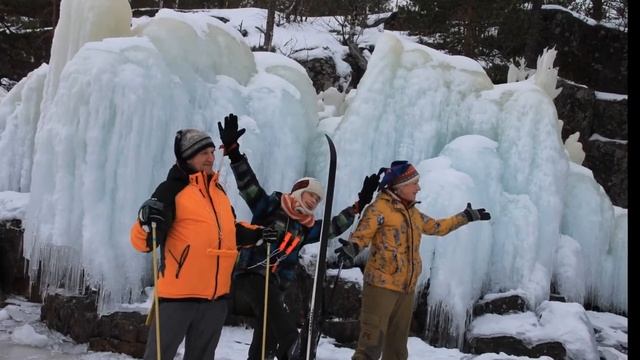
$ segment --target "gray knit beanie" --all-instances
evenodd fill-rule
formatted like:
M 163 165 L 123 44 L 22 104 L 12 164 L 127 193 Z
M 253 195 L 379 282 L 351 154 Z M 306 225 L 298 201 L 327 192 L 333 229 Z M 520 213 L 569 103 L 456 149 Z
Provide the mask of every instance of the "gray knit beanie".
M 177 132 L 174 145 L 174 150 L 176 157 L 180 160 L 187 161 L 203 150 L 209 147 L 215 147 L 211 137 L 205 132 L 195 129 L 182 129 Z

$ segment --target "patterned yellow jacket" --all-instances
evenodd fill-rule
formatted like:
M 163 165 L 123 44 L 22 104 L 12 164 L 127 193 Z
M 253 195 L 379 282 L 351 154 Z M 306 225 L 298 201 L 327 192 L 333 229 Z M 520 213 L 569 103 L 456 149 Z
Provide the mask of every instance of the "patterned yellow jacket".
M 350 237 L 350 241 L 357 243 L 360 249 L 371 245 L 369 257 L 364 271 L 364 281 L 369 284 L 399 292 L 408 293 L 413 292 L 422 269 L 422 263 L 419 251 L 422 234 L 443 236 L 469 222 L 463 212 L 444 219 L 434 219 L 421 213 L 413 204 L 407 209 L 398 198 L 385 190 L 380 192 L 374 201 L 366 208 L 356 229 Z

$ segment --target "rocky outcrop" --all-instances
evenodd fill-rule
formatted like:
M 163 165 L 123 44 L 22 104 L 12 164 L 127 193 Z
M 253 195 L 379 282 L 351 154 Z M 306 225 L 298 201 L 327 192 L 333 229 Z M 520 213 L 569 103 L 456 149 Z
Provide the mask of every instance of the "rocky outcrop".
M 322 325 L 322 333 L 330 337 L 334 338 L 343 345 L 355 347 L 359 334 L 359 320 L 361 304 L 361 297 L 362 289 L 360 284 L 346 280 L 341 278 L 336 281 L 336 275 L 326 277 L 328 286 L 325 287 L 324 298 L 326 313 L 326 317 Z M 332 287 L 335 282 L 335 288 Z
M 605 190 L 609 196 L 613 204 L 624 208 L 628 208 L 628 144 L 610 141 L 591 140 L 582 145 L 586 155 L 583 165 L 592 170 L 595 179 Z
M 47 296 L 41 310 L 41 319 L 50 328 L 70 337 L 78 343 L 89 343 L 89 350 L 122 353 L 138 358 L 143 356 L 148 332 L 145 322 L 147 315 L 136 312 L 117 312 L 100 317 L 97 313 L 96 294 L 92 293 L 85 296 L 64 296 L 57 294 Z M 343 279 L 337 281 L 335 291 L 331 290 L 336 276 L 329 276 L 324 295 L 326 303 L 324 320 L 322 322 L 322 333 L 335 339 L 346 346 L 355 346 L 359 332 L 360 296 L 360 285 Z M 284 301 L 300 327 L 304 324 L 312 279 L 303 268 L 299 267 L 296 281 L 285 294 Z M 254 318 L 241 309 L 235 309 L 233 301 L 230 301 L 230 310 L 225 325 L 242 325 L 254 327 Z
M 596 98 L 594 109 L 593 133 L 598 134 L 606 138 L 622 140 L 628 140 L 628 99 L 616 100 L 605 100 Z
M 558 114 L 558 118 L 563 121 L 562 137 L 563 141 L 576 131 L 580 132 L 580 140 L 586 155 L 583 165 L 591 170 L 597 182 L 602 185 L 614 205 L 626 208 L 628 207 L 628 148 L 625 142 L 628 138 L 628 103 L 627 99 L 615 100 L 610 100 L 597 96 L 595 91 L 586 87 L 560 79 L 557 85 L 564 90 L 554 100 Z M 622 142 L 607 140 L 624 140 Z
M 134 357 L 142 357 L 149 329 L 145 324 L 146 315 L 135 312 L 118 312 L 100 317 L 96 313 L 96 297 L 94 293 L 83 297 L 64 297 L 60 295 L 48 296 L 42 308 L 41 317 L 49 327 L 69 336 L 77 342 L 88 342 L 90 351 L 105 351 L 128 354 Z M 326 307 L 327 315 L 322 323 L 322 333 L 333 338 L 344 346 L 355 347 L 359 330 L 360 284 L 342 279 L 337 282 L 336 291 L 332 292 L 330 287 L 325 289 L 325 300 L 331 300 Z M 506 353 L 512 355 L 533 357 L 548 356 L 554 359 L 566 359 L 567 353 L 561 339 L 549 339 L 530 344 L 526 339 L 502 334 L 493 335 L 466 336 L 462 351 L 476 354 L 491 353 Z M 481 301 L 474 308 L 475 319 L 488 314 L 515 314 L 526 311 L 524 307 L 525 299 L 516 294 L 505 294 L 505 296 L 495 296 L 490 300 Z M 305 293 L 301 286 L 309 286 L 312 278 L 306 277 L 307 284 L 291 287 L 296 289 L 292 293 Z M 251 326 L 251 317 L 235 317 L 246 321 Z M 227 318 L 227 326 L 234 320 L 232 316 Z M 421 335 L 413 331 L 415 324 L 413 324 L 411 336 Z M 303 316 L 298 318 L 299 323 L 305 321 Z M 328 284 L 333 284 L 333 279 L 329 278 Z M 285 298 L 285 302 L 292 300 Z
M 306 69 L 307 73 L 310 78 L 317 93 L 325 90 L 331 87 L 336 87 L 338 84 L 340 79 L 337 73 L 335 61 L 331 58 L 315 58 L 307 60 L 296 59 L 296 61 L 302 65 Z
M 595 92 L 591 89 L 562 79 L 558 79 L 557 87 L 563 89 L 560 93 L 554 100 L 559 120 L 563 121 L 562 136 L 563 142 L 571 135 L 577 131 L 581 132 L 579 141 L 584 144 L 592 134 L 594 121 L 595 100 Z
M 123 353 L 139 358 L 143 357 L 147 339 L 148 329 L 145 325 L 146 315 L 133 312 L 119 312 L 101 317 L 97 323 L 96 330 L 93 337 L 89 339 L 89 349 L 95 351 Z
M 100 317 L 97 313 L 96 300 L 96 293 L 85 296 L 64 296 L 56 294 L 47 296 L 41 310 L 41 320 L 46 323 L 48 327 L 70 337 L 78 343 L 89 343 L 89 350 L 123 353 L 139 358 L 143 356 L 147 338 L 148 328 L 145 324 L 146 315 L 135 312 L 118 312 Z
M 10 220 L 6 221 L 0 221 L 0 302 L 2 302 L 8 294 L 20 295 L 25 297 L 34 302 L 40 302 L 41 300 L 38 294 L 37 288 L 30 289 L 30 281 L 28 276 L 25 272 L 27 261 L 22 256 L 22 242 L 24 229 L 22 227 L 20 220 Z
M 558 55 L 554 66 L 559 67 L 559 76 L 580 83 L 601 91 L 624 94 L 628 94 L 628 36 L 626 32 L 600 25 L 591 25 L 573 15 L 567 11 L 552 9 L 542 9 L 541 14 L 543 25 L 538 41 L 542 48 L 555 46 L 558 51 Z
M 473 306 L 473 316 L 477 317 L 482 315 L 491 313 L 496 314 L 506 314 L 516 312 L 522 312 L 526 311 L 527 304 L 525 299 L 518 295 L 509 295 L 511 296 L 500 297 L 487 301 L 480 301 Z
M 546 341 L 535 344 L 530 344 L 525 340 L 516 336 L 501 334 L 476 336 L 471 329 L 465 335 L 465 339 L 463 347 L 463 351 L 475 354 L 492 353 L 504 353 L 517 356 L 525 356 L 535 358 L 543 356 L 548 356 L 557 360 L 565 360 L 568 352 L 560 341 Z M 474 305 L 473 312 L 474 320 L 488 314 L 495 314 L 499 315 L 523 313 L 527 311 L 527 302 L 520 294 L 504 294 L 504 296 L 498 294 L 487 300 L 480 300 Z
M 628 140 L 628 103 L 627 99 L 613 100 L 607 100 L 597 97 L 595 90 L 559 78 L 557 86 L 562 88 L 561 92 L 554 100 L 558 114 L 558 118 L 563 121 L 562 137 L 563 141 L 570 135 L 578 131 L 580 132 L 580 141 L 584 144 L 594 134 L 598 134 L 606 138 L 621 140 Z
M 95 336 L 98 327 L 97 302 L 97 298 L 95 294 L 87 296 L 69 296 L 67 297 L 57 294 L 47 296 L 41 309 L 41 320 L 50 328 L 70 337 L 79 343 L 86 343 L 91 338 Z
M 547 342 L 531 346 L 527 346 L 523 341 L 517 338 L 509 336 L 496 336 L 492 337 L 481 337 L 470 339 L 464 352 L 470 352 L 474 354 L 493 353 L 505 353 L 510 355 L 531 357 L 536 358 L 543 356 L 548 356 L 555 360 L 566 360 L 566 351 L 563 345 L 559 342 Z

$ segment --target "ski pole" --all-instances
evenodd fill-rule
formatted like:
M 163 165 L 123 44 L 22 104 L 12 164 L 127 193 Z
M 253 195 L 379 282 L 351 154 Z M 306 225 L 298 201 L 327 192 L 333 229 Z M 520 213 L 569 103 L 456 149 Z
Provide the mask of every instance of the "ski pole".
M 154 290 L 154 302 L 152 308 L 152 312 L 155 307 L 155 322 L 156 344 L 156 349 L 157 359 L 161 360 L 160 343 L 160 325 L 159 316 L 158 293 L 157 280 L 158 276 L 156 247 L 157 243 L 156 230 L 156 223 L 152 221 L 152 256 L 153 268 Z
M 329 304 L 330 303 L 332 302 L 338 280 L 339 280 L 341 271 L 343 269 L 344 261 L 340 259 L 338 271 L 335 279 L 333 283 L 331 293 L 328 299 Z M 351 228 L 352 230 L 355 225 L 356 227 L 360 217 L 360 213 L 358 213 L 355 218 L 353 224 L 352 224 Z M 353 234 L 353 229 L 351 232 L 349 237 L 351 237 L 351 234 Z
M 338 280 L 340 278 L 340 274 L 344 264 L 345 263 L 341 260 L 340 262 L 338 271 L 335 279 L 333 283 L 331 293 L 328 299 L 328 302 L 331 303 L 333 299 L 335 292 Z
M 265 360 L 266 346 L 267 329 L 267 325 L 268 295 L 269 279 L 270 269 L 270 243 L 267 243 L 267 249 L 266 256 L 267 254 L 266 265 L 265 281 L 264 292 L 264 298 L 263 317 L 263 321 L 262 332 L 263 330 L 262 338 L 261 359 Z

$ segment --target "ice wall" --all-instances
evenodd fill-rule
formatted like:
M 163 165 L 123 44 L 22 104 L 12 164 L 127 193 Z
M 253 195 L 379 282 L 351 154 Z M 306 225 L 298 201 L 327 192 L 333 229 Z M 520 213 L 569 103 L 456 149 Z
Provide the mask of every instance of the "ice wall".
M 45 104 L 55 96 L 61 74 L 66 64 L 86 42 L 98 41 L 108 37 L 130 36 L 131 10 L 128 0 L 95 0 L 91 1 L 79 0 L 65 0 L 60 2 L 60 17 L 54 33 L 52 44 L 50 61 L 51 75 L 47 77 L 45 89 Z
M 129 231 L 138 207 L 164 178 L 173 161 L 173 138 L 177 129 L 189 127 L 205 129 L 219 145 L 217 125 L 230 112 L 236 113 L 247 132 L 241 141 L 242 150 L 247 154 L 268 191 L 288 189 L 296 178 L 305 175 L 306 142 L 312 136 L 316 136 L 317 114 L 308 104 L 315 104 L 315 94 L 311 82 L 299 65 L 280 55 L 253 54 L 236 31 L 214 18 L 199 14 L 185 14 L 163 9 L 155 17 L 139 23 L 130 32 L 136 36 L 107 38 L 85 44 L 69 59 L 59 76 L 57 88 L 40 119 L 35 138 L 30 201 L 27 210 L 24 248 L 26 257 L 43 267 L 42 290 L 53 291 L 62 286 L 69 292 L 75 292 L 89 286 L 101 288 L 99 310 L 104 313 L 120 303 L 139 300 L 144 286 L 149 284 L 150 257 L 133 250 L 129 243 Z M 249 219 L 249 211 L 238 194 L 230 171 L 218 153 L 217 168 L 222 168 L 222 181 L 231 197 L 240 218 Z M 59 28 L 65 29 L 77 15 L 61 18 Z M 87 3 L 85 11 L 100 12 Z M 34 279 L 37 268 L 31 268 L 30 273 Z M 273 168 L 288 170 L 274 173 Z M 128 10 L 128 4 L 116 11 Z
M 619 233 L 612 231 L 613 208 L 604 193 L 586 190 L 598 186 L 592 176 L 576 181 L 560 137 L 557 115 L 552 99 L 560 90 L 555 88 L 557 70 L 552 67 L 555 51 L 547 52 L 538 62 L 538 72 L 525 81 L 493 85 L 479 64 L 468 58 L 445 55 L 427 47 L 406 42 L 388 32 L 379 41 L 354 98 L 337 126 L 325 126 L 334 136 L 339 155 L 335 206 L 339 208 L 354 200 L 363 176 L 396 159 L 405 159 L 417 164 L 422 176 L 419 209 L 434 217 L 445 217 L 461 211 L 469 200 L 476 207 L 488 208 L 494 218 L 489 222 L 471 224 L 443 238 L 422 237 L 423 282 L 431 276 L 429 300 L 431 315 L 426 326 L 442 330 L 460 341 L 473 303 L 486 291 L 523 290 L 532 309 L 548 298 L 554 272 L 569 296 L 578 299 L 582 296 L 606 308 L 616 308 L 626 297 L 625 281 L 617 264 L 625 255 Z M 556 261 L 558 256 L 578 256 L 584 256 L 584 271 L 572 278 L 563 270 L 570 258 Z M 612 258 L 598 278 L 590 265 L 608 258 Z M 608 292 L 612 297 L 596 295 L 611 286 L 618 292 Z M 574 238 L 581 250 L 560 240 Z M 566 217 L 575 210 L 585 216 Z M 602 249 L 608 247 L 616 254 L 609 255 Z
M 30 73 L 17 84 L 12 89 L 0 102 L 0 155 L 0 169 L 3 169 L 3 176 L 0 176 L 0 191 L 7 191 L 28 192 L 30 188 L 35 135 L 40 114 L 40 108 L 45 80 L 48 73 L 48 66 L 44 64 Z

